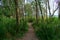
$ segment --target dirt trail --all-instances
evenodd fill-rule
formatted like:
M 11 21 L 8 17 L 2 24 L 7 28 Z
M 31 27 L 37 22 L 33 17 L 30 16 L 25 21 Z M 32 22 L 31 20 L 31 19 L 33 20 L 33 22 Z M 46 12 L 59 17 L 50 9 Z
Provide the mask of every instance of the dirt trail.
M 33 26 L 32 28 L 32 23 L 28 23 L 29 27 L 28 31 L 24 36 L 22 39 L 16 39 L 19 40 L 38 40 L 38 39 L 35 34 L 34 31 Z

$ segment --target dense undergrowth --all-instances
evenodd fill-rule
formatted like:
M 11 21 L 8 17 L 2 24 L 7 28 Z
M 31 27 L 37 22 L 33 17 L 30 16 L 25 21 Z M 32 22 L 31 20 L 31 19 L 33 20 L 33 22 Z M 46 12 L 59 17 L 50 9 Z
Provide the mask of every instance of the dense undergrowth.
M 34 29 L 36 34 L 39 39 L 40 40 L 60 40 L 60 20 L 57 18 L 51 18 L 53 19 L 49 19 L 42 21 L 44 20 L 40 20 L 37 24 L 36 20 L 33 24 Z
M 25 17 L 25 20 L 28 22 L 33 22 L 37 19 L 34 17 Z
M 20 20 L 20 23 L 17 27 L 16 23 L 16 19 L 13 18 L 3 17 L 1 18 L 0 19 L 0 40 L 5 40 L 6 39 L 11 40 L 9 39 L 14 37 L 19 38 L 17 37 L 21 38 L 28 30 L 28 26 L 26 21 L 23 21 L 23 19 Z

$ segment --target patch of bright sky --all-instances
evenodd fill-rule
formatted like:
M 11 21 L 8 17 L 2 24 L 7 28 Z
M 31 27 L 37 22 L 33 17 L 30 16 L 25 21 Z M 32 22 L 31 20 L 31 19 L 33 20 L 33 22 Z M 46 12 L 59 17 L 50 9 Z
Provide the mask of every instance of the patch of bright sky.
M 29 3 L 35 0 L 25 0 L 25 3 Z
M 51 12 L 52 14 L 53 10 L 55 10 L 57 7 L 57 5 L 55 1 L 54 0 L 50 0 L 50 4 Z M 58 16 L 56 15 L 58 15 L 58 10 L 57 10 L 54 15 Z
M 1 6 L 1 2 L 0 0 L 0 4 Z

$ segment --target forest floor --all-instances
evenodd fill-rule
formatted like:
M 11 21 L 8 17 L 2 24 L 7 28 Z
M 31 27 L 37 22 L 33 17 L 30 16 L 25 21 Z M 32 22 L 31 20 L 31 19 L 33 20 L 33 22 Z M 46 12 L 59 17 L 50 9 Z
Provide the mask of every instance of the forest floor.
M 34 31 L 33 26 L 32 28 L 32 23 L 28 23 L 29 27 L 28 31 L 24 36 L 24 37 L 20 39 L 16 39 L 19 40 L 38 40 L 38 39 L 35 34 Z

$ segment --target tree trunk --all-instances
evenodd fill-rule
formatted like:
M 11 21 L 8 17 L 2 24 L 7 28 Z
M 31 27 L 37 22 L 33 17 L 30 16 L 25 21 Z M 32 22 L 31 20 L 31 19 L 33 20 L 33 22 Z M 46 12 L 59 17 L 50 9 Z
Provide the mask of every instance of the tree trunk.
M 37 0 L 35 0 L 36 4 L 36 20 L 38 23 L 38 5 Z
M 51 17 L 50 7 L 49 0 L 48 1 L 48 5 L 49 13 L 49 17 Z
M 60 1 L 58 4 L 59 8 L 59 12 L 58 17 L 60 20 Z
M 46 19 L 47 17 L 47 2 L 46 4 Z
M 38 2 L 40 9 L 41 15 L 43 20 L 43 15 L 42 11 L 41 2 L 39 2 L 39 0 L 38 1 Z
M 15 2 L 15 6 L 16 14 L 16 23 L 18 26 L 20 21 L 19 18 L 19 11 L 18 0 L 13 1 Z
M 25 15 L 24 16 L 25 10 L 25 0 L 22 1 L 23 5 L 22 3 L 23 10 L 22 8 L 23 19 Z

